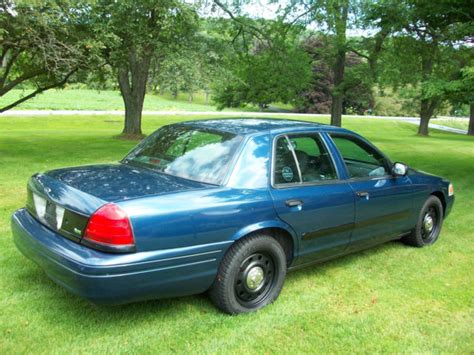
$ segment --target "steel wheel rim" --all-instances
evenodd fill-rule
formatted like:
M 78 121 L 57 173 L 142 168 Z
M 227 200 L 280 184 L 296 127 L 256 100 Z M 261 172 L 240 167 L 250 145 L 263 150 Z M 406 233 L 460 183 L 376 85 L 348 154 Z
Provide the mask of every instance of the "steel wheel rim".
M 429 242 L 436 236 L 439 225 L 439 213 L 434 206 L 430 206 L 425 212 L 422 220 L 421 231 L 421 235 L 424 242 Z
M 265 299 L 271 290 L 276 279 L 276 269 L 274 260 L 269 254 L 261 252 L 256 252 L 245 258 L 239 267 L 239 271 L 235 280 L 234 287 L 237 301 L 242 305 L 249 308 L 257 306 Z

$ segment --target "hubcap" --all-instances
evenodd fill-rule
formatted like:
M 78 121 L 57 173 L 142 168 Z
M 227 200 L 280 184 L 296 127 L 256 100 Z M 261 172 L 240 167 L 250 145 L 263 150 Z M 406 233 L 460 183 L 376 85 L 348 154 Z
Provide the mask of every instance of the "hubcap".
M 264 272 L 262 268 L 258 266 L 254 266 L 256 267 L 251 268 L 247 275 L 246 281 L 247 287 L 251 290 L 255 290 L 260 287 L 263 283 L 264 277 Z
M 433 237 L 436 237 L 437 233 L 437 227 L 439 219 L 439 212 L 432 206 L 427 209 L 423 218 L 421 231 L 422 239 L 426 242 L 431 241 Z
M 424 228 L 429 234 L 433 229 L 434 225 L 434 221 L 432 216 L 428 214 L 424 216 Z
M 240 264 L 239 271 L 236 277 L 234 285 L 235 292 L 238 302 L 246 307 L 254 307 L 263 302 L 272 288 L 277 275 L 275 264 L 271 255 L 263 252 L 257 252 L 250 255 Z

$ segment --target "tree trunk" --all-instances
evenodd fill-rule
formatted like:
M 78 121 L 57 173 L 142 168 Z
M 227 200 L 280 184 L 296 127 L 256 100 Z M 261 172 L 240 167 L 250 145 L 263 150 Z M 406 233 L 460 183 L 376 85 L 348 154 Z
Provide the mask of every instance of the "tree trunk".
M 420 123 L 418 131 L 418 134 L 423 136 L 427 136 L 428 132 L 429 122 L 433 115 L 434 111 L 438 104 L 439 100 L 435 99 L 430 100 L 428 99 L 423 99 L 421 100 L 420 111 Z
M 470 117 L 468 129 L 467 134 L 470 135 L 474 135 L 474 102 L 471 102 L 470 105 Z
M 193 102 L 193 94 L 194 93 L 190 92 L 188 94 L 188 102 L 191 103 Z
M 135 50 L 131 48 L 127 65 L 118 69 L 118 81 L 125 107 L 125 122 L 122 134 L 130 136 L 141 136 L 142 134 L 141 126 L 143 105 L 146 92 L 146 87 L 150 65 L 151 55 L 144 53 L 141 58 L 137 58 Z
M 208 105 L 209 103 L 209 91 L 206 90 L 205 93 L 205 105 Z
M 418 131 L 418 135 L 427 136 L 429 129 L 429 122 L 438 103 L 438 98 L 426 98 L 423 83 L 422 84 L 421 94 L 422 98 L 420 102 L 420 123 Z M 436 49 L 436 43 L 431 43 L 429 50 L 422 52 L 421 64 L 422 66 L 422 81 L 425 82 L 429 80 L 431 76 L 434 60 Z
M 331 91 L 332 102 L 331 105 L 331 125 L 339 126 L 340 127 L 342 123 L 342 115 L 344 92 L 343 86 L 344 82 L 344 75 L 346 59 L 346 35 L 349 1 L 343 0 L 339 4 L 335 9 L 331 9 L 334 11 L 336 35 L 336 46 L 337 50 L 336 59 L 333 68 L 333 87 Z

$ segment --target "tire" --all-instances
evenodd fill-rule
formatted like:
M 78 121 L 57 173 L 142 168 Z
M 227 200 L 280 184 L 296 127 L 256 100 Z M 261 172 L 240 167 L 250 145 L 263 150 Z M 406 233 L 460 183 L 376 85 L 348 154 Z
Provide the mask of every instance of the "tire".
M 443 208 L 441 202 L 437 197 L 432 195 L 427 200 L 421 209 L 420 212 L 415 229 L 408 235 L 401 240 L 406 244 L 417 247 L 422 247 L 433 244 L 436 242 L 439 237 L 443 222 Z
M 215 280 L 209 291 L 209 296 L 216 307 L 228 314 L 236 314 L 252 312 L 262 308 L 276 300 L 283 286 L 287 270 L 286 255 L 280 243 L 274 238 L 265 234 L 253 234 L 238 241 L 231 247 L 222 260 Z

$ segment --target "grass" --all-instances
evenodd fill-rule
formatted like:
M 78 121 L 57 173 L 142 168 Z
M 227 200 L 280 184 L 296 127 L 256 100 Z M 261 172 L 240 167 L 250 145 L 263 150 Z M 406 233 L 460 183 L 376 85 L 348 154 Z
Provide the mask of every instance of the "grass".
M 442 117 L 444 118 L 439 118 L 433 119 L 429 122 L 436 124 L 449 127 L 467 130 L 468 128 L 469 123 L 469 119 L 467 118 L 446 118 Z
M 122 98 L 119 91 L 107 90 L 100 91 L 88 89 L 66 89 L 62 90 L 49 90 L 19 105 L 14 109 L 31 110 L 123 110 L 124 106 Z M 162 96 L 150 93 L 145 96 L 144 110 L 149 111 L 195 111 L 199 112 L 212 111 L 218 111 L 209 99 L 209 104 L 205 104 L 205 97 L 203 93 L 196 93 L 192 103 L 188 102 L 188 95 L 181 92 L 175 100 L 170 93 L 166 93 Z M 8 104 L 24 96 L 30 92 L 26 90 L 12 90 L 5 95 L 0 97 L 0 107 Z M 272 110 L 291 110 L 291 106 L 283 104 L 274 104 Z M 232 111 L 258 111 L 258 107 L 248 106 L 243 108 L 233 108 Z
M 474 140 L 470 137 L 434 131 L 427 138 L 416 136 L 416 126 L 406 123 L 372 119 L 344 119 L 344 125 L 366 136 L 397 161 L 449 178 L 454 182 L 456 197 L 455 209 L 446 221 L 439 241 L 434 246 L 422 249 L 411 248 L 395 242 L 289 274 L 281 295 L 276 303 L 257 313 L 233 317 L 225 315 L 216 310 L 204 295 L 140 303 L 117 307 L 100 307 L 78 298 L 56 285 L 34 264 L 19 253 L 11 241 L 10 218 L 13 211 L 25 204 L 25 185 L 29 176 L 38 171 L 81 164 L 118 161 L 132 146 L 134 142 L 112 139 L 122 128 L 122 121 L 116 116 L 19 117 L 13 118 L 1 116 L 0 124 L 0 353 L 133 353 L 147 352 L 212 353 L 386 352 L 434 352 L 471 353 L 474 348 L 474 285 L 472 273 L 474 269 L 474 198 Z M 144 129 L 148 134 L 162 124 L 187 118 L 176 116 L 148 117 L 144 121 Z

